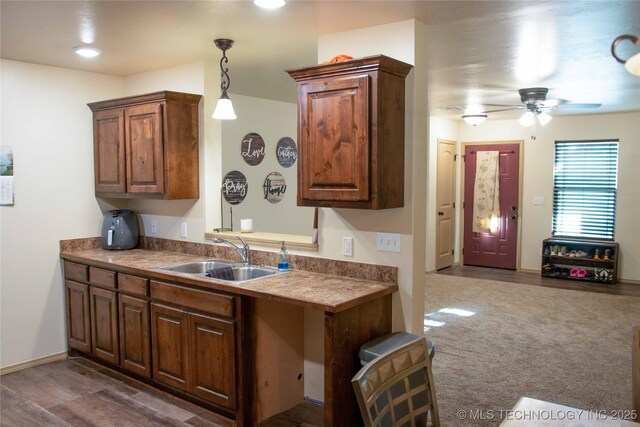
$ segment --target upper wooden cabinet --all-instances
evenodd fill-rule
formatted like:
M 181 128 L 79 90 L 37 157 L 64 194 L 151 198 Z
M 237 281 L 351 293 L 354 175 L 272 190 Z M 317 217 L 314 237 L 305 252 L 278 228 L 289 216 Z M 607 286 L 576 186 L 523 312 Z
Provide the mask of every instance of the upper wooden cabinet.
M 199 164 L 198 105 L 202 96 L 198 95 L 166 91 L 87 104 L 93 112 L 95 188 L 96 196 L 109 197 L 179 199 L 197 199 L 199 195 Z
M 382 55 L 359 59 L 294 69 L 286 71 L 297 81 L 298 95 L 298 205 L 306 206 L 380 209 L 402 207 L 404 203 L 404 130 L 405 108 L 405 78 L 413 66 Z

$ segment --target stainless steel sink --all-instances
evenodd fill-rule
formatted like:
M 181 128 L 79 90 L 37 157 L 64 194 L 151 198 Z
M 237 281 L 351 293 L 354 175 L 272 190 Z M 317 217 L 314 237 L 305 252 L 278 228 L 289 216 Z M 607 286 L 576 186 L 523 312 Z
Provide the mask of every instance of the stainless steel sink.
M 286 271 L 280 271 L 272 267 L 253 265 L 214 260 L 206 260 L 175 265 L 164 267 L 160 269 L 171 271 L 228 283 L 243 283 L 267 277 L 286 273 Z M 209 277 L 206 272 L 223 267 L 230 267 L 233 275 L 233 279 L 214 277 Z
M 218 260 L 209 260 L 205 261 L 192 262 L 166 267 L 162 267 L 162 269 L 183 273 L 192 274 L 204 274 L 208 271 L 222 267 L 228 266 L 231 267 L 234 265 L 233 263 L 217 261 Z

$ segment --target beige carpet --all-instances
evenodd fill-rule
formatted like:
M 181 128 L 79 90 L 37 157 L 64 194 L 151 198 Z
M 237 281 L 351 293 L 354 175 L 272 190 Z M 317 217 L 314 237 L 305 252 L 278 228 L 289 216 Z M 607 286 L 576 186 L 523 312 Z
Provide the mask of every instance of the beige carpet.
M 436 352 L 433 367 L 442 426 L 492 426 L 501 424 L 499 411 L 511 409 L 522 395 L 584 409 L 599 410 L 632 409 L 631 360 L 631 327 L 640 323 L 640 298 L 583 292 L 433 274 L 426 274 L 426 307 L 425 324 L 426 334 L 436 342 Z M 487 411 L 480 417 L 494 420 L 470 420 L 470 411 Z M 465 411 L 464 420 L 458 415 L 458 411 Z

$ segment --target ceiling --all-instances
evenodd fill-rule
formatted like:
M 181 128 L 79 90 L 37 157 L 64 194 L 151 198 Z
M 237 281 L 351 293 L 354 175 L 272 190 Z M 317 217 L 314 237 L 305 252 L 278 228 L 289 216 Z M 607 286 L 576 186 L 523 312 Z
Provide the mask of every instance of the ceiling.
M 8 59 L 123 76 L 201 60 L 219 60 L 221 52 L 213 45 L 213 38 L 232 38 L 237 42 L 228 53 L 232 93 L 295 102 L 295 84 L 283 70 L 317 63 L 317 39 L 321 35 L 415 18 L 427 25 L 428 92 L 431 115 L 459 119 L 465 106 L 482 105 L 489 110 L 520 104 L 517 88 L 537 86 L 549 87 L 549 98 L 559 98 L 578 103 L 601 103 L 598 109 L 573 109 L 565 105 L 551 112 L 555 114 L 605 113 L 640 110 L 640 78 L 631 75 L 610 55 L 610 45 L 617 36 L 624 34 L 640 35 L 640 1 L 523 1 L 313 1 L 291 0 L 282 9 L 271 11 L 259 9 L 249 1 L 0 1 L 1 32 L 1 57 Z M 91 42 L 102 50 L 102 56 L 90 60 L 73 54 L 72 46 Z M 629 42 L 619 44 L 619 56 L 629 57 L 640 49 Z M 490 118 L 513 118 L 519 115 L 515 110 L 490 114 Z

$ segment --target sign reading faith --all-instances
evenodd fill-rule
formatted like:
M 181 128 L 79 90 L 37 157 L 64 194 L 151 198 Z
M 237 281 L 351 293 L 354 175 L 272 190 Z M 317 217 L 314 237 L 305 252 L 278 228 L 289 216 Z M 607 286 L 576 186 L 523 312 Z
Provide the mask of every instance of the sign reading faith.
M 287 186 L 284 177 L 280 173 L 276 172 L 271 172 L 266 178 L 263 186 L 264 190 L 265 197 L 269 202 L 273 204 L 278 203 L 282 200 L 286 191 Z
M 297 148 L 295 143 L 292 138 L 286 137 L 282 137 L 279 141 L 276 148 L 276 153 L 279 164 L 284 167 L 287 168 L 291 167 L 297 160 Z
M 223 197 L 230 205 L 238 205 L 245 199 L 248 189 L 248 185 L 246 177 L 242 172 L 234 170 L 227 173 L 223 179 L 222 188 Z
M 265 156 L 265 143 L 263 139 L 259 134 L 255 133 L 248 133 L 243 139 L 241 145 L 241 154 L 246 163 L 252 166 L 255 166 L 261 163 Z

